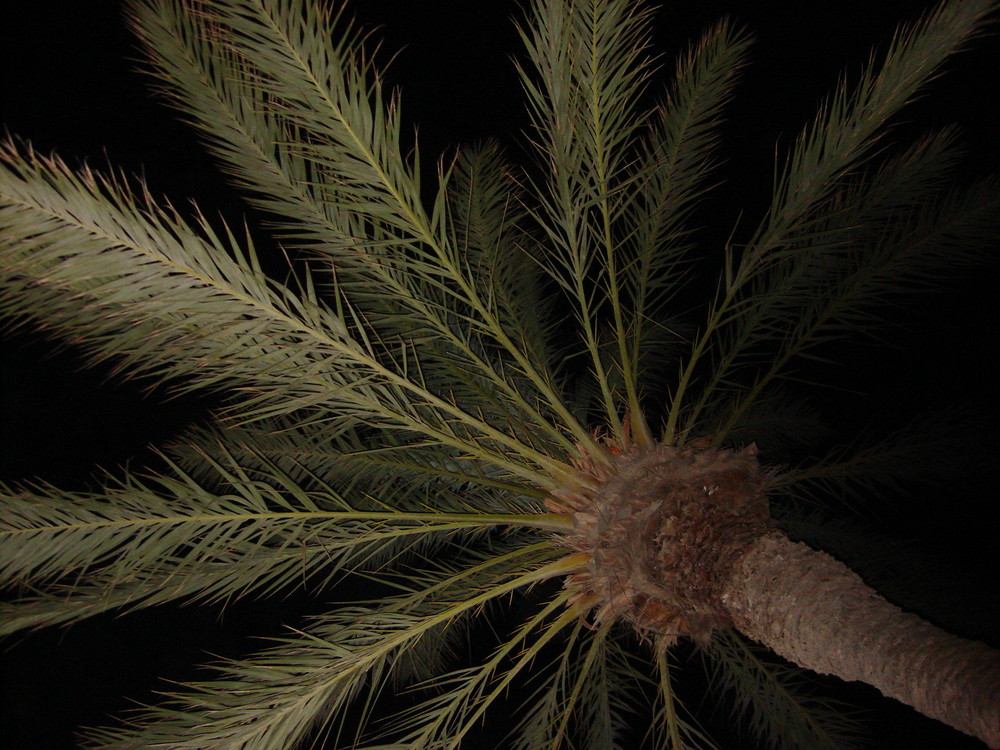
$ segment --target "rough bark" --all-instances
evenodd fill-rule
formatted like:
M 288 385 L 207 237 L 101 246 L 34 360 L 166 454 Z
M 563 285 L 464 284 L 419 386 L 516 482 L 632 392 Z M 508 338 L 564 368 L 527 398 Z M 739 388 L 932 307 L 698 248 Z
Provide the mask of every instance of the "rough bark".
M 705 643 L 715 628 L 730 624 L 719 604 L 720 584 L 733 562 L 741 556 L 744 544 L 768 531 L 769 511 L 764 488 L 767 480 L 759 470 L 753 445 L 738 451 L 723 448 L 662 445 L 618 453 L 610 467 L 601 467 L 586 459 L 576 463 L 596 489 L 554 492 L 547 505 L 552 512 L 573 512 L 574 530 L 561 536 L 561 542 L 572 551 L 588 553 L 588 567 L 567 577 L 566 586 L 577 591 L 577 598 L 594 598 L 601 602 L 594 620 L 621 619 L 629 622 L 640 632 L 655 632 L 669 640 L 684 635 Z
M 860 680 L 930 716 L 983 740 L 990 748 L 1000 748 L 1000 653 L 984 644 L 957 638 L 887 602 L 841 562 L 773 531 L 753 542 L 732 569 L 722 593 L 722 603 L 738 630 L 800 666 L 847 680 Z

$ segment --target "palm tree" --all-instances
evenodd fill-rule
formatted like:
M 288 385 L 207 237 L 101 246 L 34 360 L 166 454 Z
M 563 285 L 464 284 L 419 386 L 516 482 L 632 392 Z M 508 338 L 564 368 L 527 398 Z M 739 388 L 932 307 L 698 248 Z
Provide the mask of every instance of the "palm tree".
M 1 579 L 17 596 L 3 604 L 3 633 L 173 602 L 213 603 L 300 590 L 326 594 L 342 580 L 366 581 L 371 595 L 330 608 L 259 654 L 217 664 L 218 678 L 191 684 L 123 727 L 91 731 L 91 747 L 288 748 L 320 735 L 339 748 L 457 748 L 490 713 L 513 711 L 504 748 L 621 747 L 631 713 L 650 701 L 650 742 L 659 747 L 712 747 L 677 697 L 677 653 L 693 646 L 761 738 L 781 747 L 846 747 L 855 735 L 844 715 L 802 693 L 798 672 L 758 646 L 805 668 L 863 682 L 1000 748 L 1000 654 L 980 643 L 953 637 L 889 603 L 818 545 L 837 541 L 831 499 L 910 477 L 927 437 L 913 430 L 874 444 L 820 447 L 796 380 L 844 338 L 879 329 L 881 305 L 977 254 L 995 238 L 999 194 L 995 180 L 955 189 L 956 133 L 945 129 L 900 146 L 885 135 L 895 116 L 996 8 L 992 0 L 948 1 L 902 32 L 853 85 L 842 84 L 804 129 L 779 167 L 768 208 L 749 236 L 714 253 L 695 246 L 694 213 L 711 186 L 719 122 L 750 43 L 743 31 L 721 21 L 680 57 L 668 95 L 651 102 L 650 9 L 629 0 L 534 0 L 519 30 L 528 54 L 520 70 L 531 113 L 533 160 L 519 169 L 494 142 L 458 150 L 444 158 L 429 189 L 418 150 L 407 152 L 397 96 L 387 94 L 360 32 L 313 0 L 131 0 L 128 15 L 165 93 L 185 114 L 297 264 L 284 283 L 266 274 L 249 235 L 154 200 L 139 182 L 66 164 L 9 139 L 0 156 L 3 313 L 62 337 L 120 373 L 225 398 L 213 424 L 164 449 L 162 471 L 111 476 L 97 492 L 64 492 L 47 485 L 4 488 Z

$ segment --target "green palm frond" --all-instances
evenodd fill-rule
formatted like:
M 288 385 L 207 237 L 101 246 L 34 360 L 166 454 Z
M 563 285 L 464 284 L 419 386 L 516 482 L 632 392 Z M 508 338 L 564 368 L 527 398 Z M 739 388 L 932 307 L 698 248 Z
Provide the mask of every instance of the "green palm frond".
M 638 116 L 633 105 L 644 86 L 648 65 L 644 59 L 649 18 L 649 8 L 629 2 L 587 2 L 576 6 L 540 0 L 532 5 L 529 22 L 521 31 L 534 71 L 521 70 L 535 129 L 539 155 L 548 175 L 548 183 L 537 190 L 542 205 L 537 216 L 545 233 L 550 271 L 571 302 L 600 391 L 605 420 L 618 432 L 621 424 L 616 398 L 607 385 L 607 372 L 600 358 L 596 317 L 603 307 L 587 282 L 593 273 L 600 276 L 598 284 L 610 305 L 621 367 L 626 370 L 627 406 L 638 416 L 639 404 L 631 368 L 636 358 L 627 353 L 627 331 L 619 295 L 619 277 L 625 275 L 612 232 L 626 199 L 621 191 L 627 154 L 646 116 Z
M 307 209 L 305 228 L 323 238 L 319 243 L 307 241 L 307 248 L 334 262 L 336 288 L 380 338 L 393 333 L 390 346 L 402 331 L 411 345 L 425 329 L 441 342 L 441 357 L 454 365 L 444 373 L 451 388 L 466 377 L 481 379 L 530 416 L 533 404 L 498 373 L 499 363 L 484 359 L 476 341 L 481 335 L 511 356 L 516 366 L 580 441 L 589 439 L 563 408 L 540 359 L 522 349 L 524 322 L 478 286 L 461 243 L 470 239 L 462 224 L 453 227 L 445 174 L 432 213 L 423 208 L 418 170 L 401 153 L 399 102 L 385 100 L 377 71 L 350 30 L 338 29 L 337 18 L 306 2 L 275 5 L 226 2 L 188 15 L 189 23 L 179 30 L 174 23 L 177 9 L 140 7 L 133 20 L 155 52 L 155 70 L 183 105 L 194 104 L 198 118 L 225 161 L 240 176 L 264 168 L 280 180 L 253 184 L 263 208 L 298 220 Z M 546 420 L 535 417 L 534 431 L 562 437 Z M 196 102 L 189 102 L 190 92 L 208 89 Z M 290 194 L 285 182 L 309 195 Z M 479 159 L 479 167 L 493 167 L 492 161 Z M 343 41 L 330 48 L 333 37 Z
M 657 737 L 659 746 L 667 748 L 690 748 L 694 750 L 720 750 L 715 742 L 702 731 L 697 724 L 684 717 L 684 705 L 675 692 L 675 673 L 671 665 L 668 653 L 663 641 L 654 644 L 655 653 L 657 700 L 653 713 L 652 731 Z
M 98 730 L 91 733 L 92 746 L 105 748 L 170 747 L 204 747 L 222 743 L 229 747 L 274 749 L 292 746 L 317 724 L 326 725 L 332 716 L 345 717 L 345 710 L 363 693 L 378 694 L 390 678 L 400 655 L 416 645 L 425 634 L 443 627 L 492 599 L 558 571 L 544 566 L 533 573 L 526 573 L 501 583 L 488 577 L 465 586 L 454 586 L 436 598 L 425 600 L 408 596 L 384 599 L 377 607 L 347 606 L 317 619 L 309 629 L 278 640 L 280 644 L 247 660 L 231 661 L 219 665 L 220 679 L 190 685 L 188 692 L 171 696 L 176 706 L 150 710 L 131 728 Z
M 482 663 L 472 667 L 465 667 L 436 677 L 424 685 L 435 689 L 436 695 L 395 718 L 391 727 L 394 734 L 398 732 L 402 742 L 408 747 L 459 747 L 462 740 L 494 703 L 502 699 L 516 677 L 529 666 L 542 648 L 579 619 L 580 609 L 565 606 L 568 594 L 563 591 L 553 597 L 524 622 Z
M 169 453 L 183 469 L 203 481 L 211 481 L 216 474 L 213 463 L 230 455 L 252 476 L 269 476 L 273 470 L 284 472 L 303 488 L 334 486 L 341 495 L 352 498 L 353 508 L 377 510 L 385 498 L 392 497 L 390 507 L 397 510 L 426 508 L 507 512 L 540 512 L 544 493 L 535 486 L 521 482 L 437 443 L 394 442 L 382 435 L 377 443 L 367 430 L 351 430 L 330 435 L 324 424 L 272 421 L 241 428 L 195 430 L 169 448 Z
M 303 587 L 322 589 L 345 571 L 375 570 L 388 561 L 429 554 L 435 545 L 459 544 L 463 534 L 506 523 L 533 525 L 551 517 L 536 513 L 487 515 L 472 505 L 464 513 L 432 508 L 430 502 L 412 504 L 418 509 L 406 511 L 407 502 L 396 504 L 397 491 L 380 498 L 368 493 L 361 496 L 365 511 L 355 509 L 349 498 L 325 484 L 307 491 L 272 464 L 245 469 L 231 460 L 224 464 L 205 458 L 215 472 L 211 491 L 180 471 L 145 480 L 132 476 L 98 494 L 68 496 L 51 488 L 34 493 L 5 490 L 2 539 L 7 555 L 0 567 L 0 581 L 29 591 L 44 585 L 44 593 L 5 607 L 4 633 L 26 627 L 78 620 L 109 609 L 146 607 L 174 600 L 224 601 L 252 594 L 273 594 Z
M 452 220 L 453 244 L 459 248 L 477 285 L 490 295 L 489 303 L 507 332 L 507 336 L 524 350 L 533 362 L 548 367 L 553 358 L 549 354 L 554 323 L 552 301 L 543 286 L 540 259 L 543 251 L 538 239 L 526 230 L 524 199 L 516 174 L 497 144 L 487 143 L 479 147 L 460 150 L 448 175 L 449 202 Z M 543 371 L 547 382 L 552 383 L 555 375 Z
M 754 243 L 758 253 L 766 253 L 785 244 L 788 239 L 808 229 L 816 209 L 835 193 L 842 177 L 868 157 L 884 133 L 886 125 L 940 69 L 947 59 L 967 44 L 981 22 L 993 9 L 989 3 L 942 3 L 919 21 L 899 29 L 878 67 L 873 61 L 861 74 L 852 91 L 845 80 L 820 110 L 813 124 L 805 129 L 798 139 L 775 191 L 768 217 Z
M 538 674 L 526 682 L 523 715 L 504 745 L 519 750 L 541 747 L 575 746 L 573 736 L 585 747 L 621 748 L 641 739 L 642 732 L 635 733 L 634 726 L 644 707 L 646 691 L 650 682 L 641 658 L 635 655 L 628 635 L 617 628 L 601 627 L 588 636 L 589 631 L 580 620 L 564 637 L 559 649 L 553 651 L 546 669 L 535 669 Z
M 571 713 L 571 707 L 566 706 L 565 698 L 573 670 L 579 664 L 578 649 L 584 630 L 583 622 L 578 621 L 564 638 L 564 646 L 552 657 L 547 669 L 540 670 L 537 687 L 532 684 L 527 698 L 524 702 L 524 710 L 518 725 L 507 739 L 512 750 L 527 750 L 538 747 L 552 746 L 556 733 L 564 730 L 564 717 Z
M 500 466 L 540 481 L 543 475 L 523 462 L 554 466 L 552 459 L 428 388 L 416 354 L 420 340 L 398 341 L 398 349 L 386 352 L 361 331 L 351 330 L 345 317 L 322 303 L 309 286 L 299 294 L 264 277 L 251 253 L 244 258 L 231 236 L 224 243 L 204 219 L 191 228 L 175 212 L 156 206 L 148 195 L 133 196 L 122 182 L 101 178 L 88 169 L 76 175 L 60 162 L 8 144 L 0 157 L 0 187 L 7 205 L 0 216 L 7 250 L 0 310 L 14 318 L 33 319 L 37 310 L 46 310 L 45 325 L 57 333 L 80 340 L 95 360 L 114 358 L 120 370 L 163 380 L 185 378 L 181 389 L 235 387 L 252 394 L 233 412 L 243 420 L 326 408 L 344 418 L 416 432 L 464 450 L 476 431 L 485 439 L 482 457 L 492 453 Z M 442 363 L 431 357 L 426 368 Z

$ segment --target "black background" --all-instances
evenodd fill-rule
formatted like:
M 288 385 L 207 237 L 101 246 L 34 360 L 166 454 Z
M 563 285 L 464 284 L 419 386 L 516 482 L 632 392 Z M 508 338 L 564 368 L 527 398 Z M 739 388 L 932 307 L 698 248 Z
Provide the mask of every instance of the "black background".
M 247 212 L 203 154 L 195 135 L 151 95 L 134 62 L 137 54 L 115 1 L 33 0 L 5 8 L 2 34 L 3 120 L 9 131 L 74 163 L 86 158 L 94 167 L 109 163 L 145 177 L 152 189 L 181 206 L 188 197 L 236 222 Z M 63 630 L 16 637 L 3 644 L 0 748 L 58 750 L 71 747 L 73 726 L 97 723 L 168 686 L 160 680 L 193 678 L 192 665 L 205 662 L 207 653 L 239 654 L 256 645 L 247 636 L 277 634 L 280 623 L 309 608 L 307 601 L 268 605 L 235 605 L 224 613 L 194 607 L 167 613 L 150 610 L 121 619 L 102 617 Z M 658 44 L 668 57 L 722 15 L 730 14 L 758 37 L 727 125 L 727 182 L 709 219 L 708 241 L 724 239 L 739 218 L 734 205 L 744 206 L 743 227 L 754 222 L 769 195 L 775 142 L 787 144 L 843 70 L 856 74 L 872 46 L 887 41 L 898 21 L 916 16 L 925 1 L 731 2 L 672 2 L 658 17 Z M 0 340 L 2 379 L 0 479 L 16 481 L 40 477 L 67 488 L 85 487 L 96 467 L 141 466 L 150 456 L 147 446 L 167 439 L 207 414 L 211 399 L 175 399 L 164 404 L 163 393 L 146 394 L 140 384 L 107 382 L 102 372 L 83 370 L 73 351 L 53 354 L 53 345 L 24 328 Z M 519 45 L 509 18 L 517 7 L 512 1 L 359 0 L 349 6 L 365 24 L 379 24 L 387 53 L 402 49 L 387 77 L 404 90 L 404 112 L 419 128 L 425 161 L 448 145 L 495 135 L 516 152 L 526 120 L 510 55 Z M 940 293 L 895 314 L 910 333 L 895 337 L 897 348 L 852 351 L 831 378 L 848 388 L 864 385 L 868 395 L 838 402 L 841 417 L 895 425 L 917 414 L 924 404 L 955 395 L 991 414 L 995 411 L 997 290 L 995 269 L 946 286 Z M 959 571 L 970 609 L 995 600 L 998 518 L 993 465 L 987 462 L 948 494 L 907 497 L 894 521 L 896 532 L 947 548 Z M 994 36 L 959 58 L 898 125 L 901 136 L 954 121 L 962 126 L 969 149 L 968 179 L 1000 170 L 996 77 L 1000 69 L 999 44 Z M 879 748 L 956 748 L 983 747 L 861 688 L 847 691 L 876 709 Z M 996 431 L 978 428 L 969 434 L 969 449 L 993 438 Z

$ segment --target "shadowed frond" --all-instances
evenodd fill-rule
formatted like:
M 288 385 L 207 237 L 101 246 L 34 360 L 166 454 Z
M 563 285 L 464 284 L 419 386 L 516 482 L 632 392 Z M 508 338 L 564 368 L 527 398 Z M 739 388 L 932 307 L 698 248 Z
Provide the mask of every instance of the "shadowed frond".
M 724 402 L 720 409 L 729 416 L 715 431 L 721 440 L 770 386 L 787 373 L 794 359 L 815 357 L 814 350 L 850 333 L 885 338 L 887 323 L 882 312 L 904 295 L 940 287 L 943 275 L 958 264 L 967 270 L 985 262 L 992 247 L 992 234 L 1000 217 L 1000 187 L 993 179 L 963 191 L 960 195 L 939 195 L 950 155 L 936 151 L 934 139 L 920 143 L 931 150 L 910 162 L 911 153 L 881 170 L 859 188 L 847 189 L 832 208 L 824 227 L 818 229 L 821 244 L 801 246 L 785 266 L 770 273 L 765 286 L 756 292 L 754 307 L 741 312 L 724 358 L 719 362 L 711 385 L 744 380 L 741 369 L 756 371 L 753 387 L 741 392 L 736 402 Z
M 622 238 L 631 258 L 623 264 L 623 299 L 632 327 L 628 349 L 633 362 L 622 370 L 643 378 L 643 350 L 649 337 L 658 338 L 656 328 L 666 311 L 665 307 L 686 280 L 692 242 L 686 222 L 707 189 L 724 106 L 729 100 L 750 41 L 725 21 L 710 30 L 678 60 L 674 81 L 665 102 L 653 114 L 648 135 L 641 141 L 633 184 L 622 188 L 630 198 L 624 209 L 625 223 L 631 231 Z
M 736 714 L 741 717 L 751 733 L 768 748 L 786 748 L 790 750 L 807 747 L 819 750 L 844 750 L 864 743 L 864 733 L 857 722 L 852 720 L 849 705 L 813 696 L 804 676 L 792 666 L 775 662 L 746 643 L 737 634 L 729 632 L 716 638 L 703 654 L 715 664 L 710 674 L 721 689 L 734 699 Z
M 450 168 L 447 185 L 453 237 L 452 241 L 462 254 L 477 285 L 487 291 L 489 308 L 495 311 L 509 338 L 528 354 L 531 361 L 547 368 L 557 361 L 551 350 L 555 324 L 554 299 L 544 286 L 541 243 L 527 229 L 523 193 L 512 167 L 497 144 L 489 142 L 478 147 L 461 149 Z M 545 381 L 554 392 L 554 373 L 542 370 Z
M 794 500 L 814 507 L 831 506 L 835 498 L 860 510 L 878 506 L 876 501 L 888 494 L 897 494 L 903 486 L 939 485 L 973 471 L 974 467 L 990 460 L 987 447 L 970 443 L 969 435 L 980 433 L 969 408 L 928 409 L 928 411 L 886 436 L 874 436 L 874 427 L 858 431 L 859 437 L 852 443 L 831 448 L 823 455 L 783 471 L 777 479 L 776 489 Z
M 949 56 L 966 44 L 980 22 L 995 8 L 991 1 L 971 2 L 943 3 L 919 22 L 899 32 L 879 65 L 873 60 L 852 91 L 845 81 L 821 108 L 814 122 L 799 135 L 774 190 L 771 208 L 750 243 L 741 252 L 727 251 L 724 273 L 705 324 L 680 375 L 663 436 L 667 443 L 696 432 L 701 412 L 716 395 L 716 389 L 730 377 L 731 360 L 743 354 L 751 338 L 782 342 L 786 332 L 768 329 L 770 318 L 764 312 L 784 295 L 760 293 L 759 284 L 812 272 L 815 251 L 856 253 L 859 249 L 844 245 L 842 234 L 828 245 L 829 236 L 818 230 L 819 223 L 838 213 L 836 197 L 871 157 L 891 120 L 942 66 Z M 704 357 L 715 353 L 710 381 L 695 399 L 688 391 Z M 940 151 L 932 143 L 921 151 L 926 158 L 938 160 Z M 905 177 L 919 185 L 924 177 L 919 171 Z M 799 339 L 791 339 L 792 349 L 801 345 Z M 919 147 L 912 154 L 921 156 Z M 975 210 L 973 199 L 968 206 Z
M 438 596 L 425 600 L 406 596 L 385 599 L 377 606 L 345 606 L 330 614 L 318 617 L 307 630 L 296 632 L 280 640 L 277 646 L 245 660 L 224 662 L 216 668 L 221 678 L 189 685 L 186 692 L 170 695 L 172 705 L 146 711 L 131 728 L 92 730 L 88 746 L 107 750 L 146 747 L 182 748 L 213 747 L 249 750 L 276 750 L 293 746 L 315 727 L 329 724 L 333 715 L 345 719 L 345 709 L 354 706 L 360 717 L 366 717 L 372 700 L 392 677 L 396 665 L 410 664 L 399 659 L 427 633 L 444 627 L 490 600 L 558 572 L 559 568 L 543 567 L 516 577 L 487 575 L 463 585 L 453 585 Z M 339 725 L 335 734 L 358 734 L 364 728 Z
M 351 497 L 355 509 L 378 510 L 386 497 L 392 497 L 392 509 L 480 510 L 512 513 L 539 511 L 544 493 L 534 486 L 511 478 L 440 444 L 428 442 L 395 443 L 384 435 L 377 438 L 365 430 L 328 431 L 325 424 L 272 421 L 241 428 L 195 430 L 167 449 L 184 470 L 195 475 L 199 480 L 211 482 L 216 475 L 213 463 L 230 455 L 250 474 L 268 476 L 274 469 L 285 473 L 304 488 L 332 486 L 343 496 Z

